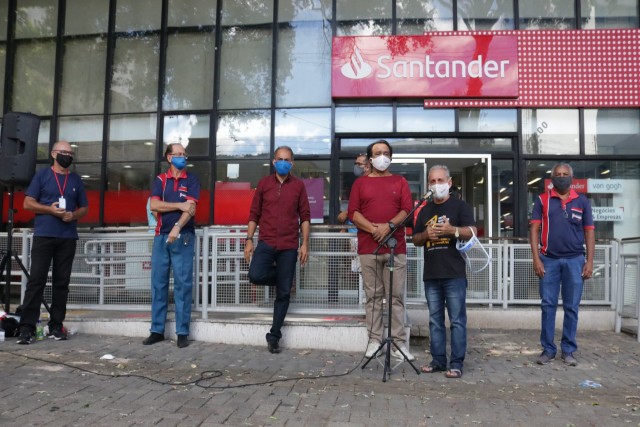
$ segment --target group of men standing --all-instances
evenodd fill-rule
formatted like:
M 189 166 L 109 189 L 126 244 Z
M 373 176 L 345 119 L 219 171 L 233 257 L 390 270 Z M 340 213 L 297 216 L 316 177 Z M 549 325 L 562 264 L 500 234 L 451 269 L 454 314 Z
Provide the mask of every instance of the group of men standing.
M 395 345 L 391 352 L 393 358 L 415 360 L 409 349 L 405 321 L 406 253 L 405 226 L 413 226 L 413 245 L 424 246 L 424 286 L 429 312 L 431 362 L 421 367 L 423 373 L 444 372 L 449 379 L 462 377 L 467 341 L 466 289 L 467 283 L 465 262 L 455 245 L 458 240 L 468 240 L 477 234 L 472 208 L 458 197 L 451 197 L 452 180 L 447 165 L 434 165 L 428 171 L 428 184 L 432 199 L 421 209 L 413 224 L 406 224 L 414 203 L 406 179 L 389 171 L 393 153 L 391 145 L 383 139 L 369 144 L 366 155 L 358 156 L 354 169 L 357 178 L 351 189 L 348 211 L 341 214 L 340 221 L 350 220 L 357 228 L 358 253 L 366 298 L 365 309 L 369 340 L 364 356 L 372 358 L 381 347 L 384 333 L 382 305 L 386 295 L 391 294 L 391 338 Z M 534 272 L 540 279 L 540 295 L 542 300 L 541 343 L 543 350 L 537 362 L 544 365 L 554 359 L 557 351 L 554 341 L 555 317 L 560 291 L 563 299 L 564 319 L 561 347 L 563 362 L 575 367 L 577 321 L 583 281 L 592 276 L 595 244 L 593 220 L 589 200 L 571 189 L 573 171 L 567 163 L 558 163 L 551 172 L 552 186 L 535 200 L 531 222 L 531 242 Z M 30 344 L 33 340 L 49 268 L 52 263 L 52 301 L 48 327 L 50 337 L 60 340 L 67 338 L 64 322 L 71 271 L 77 239 L 77 221 L 88 212 L 88 200 L 80 177 L 69 170 L 75 152 L 69 142 L 59 141 L 51 149 L 52 168 L 40 169 L 25 192 L 24 208 L 36 213 L 30 277 L 23 302 L 18 344 Z M 289 146 L 276 148 L 273 161 L 275 173 L 259 180 L 251 205 L 244 250 L 251 283 L 276 287 L 272 326 L 265 338 L 269 352 L 279 354 L 282 329 L 289 305 L 296 263 L 306 264 L 309 254 L 310 208 L 304 183 L 290 173 L 294 163 L 294 152 Z M 168 144 L 164 155 L 169 168 L 155 178 L 151 189 L 150 210 L 158 214 L 153 245 L 151 270 L 152 308 L 150 334 L 142 344 L 151 345 L 164 340 L 169 294 L 169 274 L 173 270 L 177 347 L 188 346 L 192 299 L 195 216 L 201 185 L 195 175 L 186 171 L 186 150 L 181 144 Z M 449 316 L 451 337 L 449 358 L 446 349 L 445 308 Z M 259 241 L 254 248 L 254 235 L 259 228 Z M 393 253 L 393 275 L 388 266 Z

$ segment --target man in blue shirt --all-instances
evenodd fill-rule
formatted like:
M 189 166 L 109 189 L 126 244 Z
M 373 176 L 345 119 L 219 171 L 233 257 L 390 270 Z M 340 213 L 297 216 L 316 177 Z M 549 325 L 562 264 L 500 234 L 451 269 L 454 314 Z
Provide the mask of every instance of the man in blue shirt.
M 187 158 L 185 148 L 180 144 L 174 143 L 167 146 L 164 156 L 170 167 L 167 171 L 157 176 L 153 183 L 150 206 L 151 210 L 158 213 L 158 218 L 152 252 L 152 321 L 149 336 L 143 341 L 143 345 L 150 345 L 164 340 L 165 324 L 167 315 L 169 288 L 169 272 L 173 269 L 177 346 L 181 348 L 188 346 L 188 339 L 191 315 L 195 230 L 194 216 L 200 192 L 200 183 L 196 176 L 186 171 L 186 162 Z
M 35 213 L 34 235 L 31 252 L 31 269 L 22 306 L 18 344 L 29 344 L 33 342 L 36 325 L 38 320 L 49 269 L 52 263 L 52 302 L 50 308 L 50 317 L 48 325 L 48 336 L 57 340 L 67 340 L 67 335 L 63 325 L 66 314 L 66 308 L 70 279 L 78 236 L 77 231 L 77 221 L 88 213 L 88 200 L 80 176 L 69 170 L 74 154 L 73 149 L 67 141 L 59 141 L 53 145 L 51 153 L 53 160 L 52 167 L 39 170 L 34 177 L 25 193 L 23 208 Z

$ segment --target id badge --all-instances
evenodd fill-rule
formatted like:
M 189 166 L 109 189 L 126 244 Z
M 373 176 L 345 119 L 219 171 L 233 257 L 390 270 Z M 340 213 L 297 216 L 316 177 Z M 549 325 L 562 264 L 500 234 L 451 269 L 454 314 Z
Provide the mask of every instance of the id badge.
M 60 197 L 59 199 L 58 206 L 60 209 L 66 209 L 66 201 L 64 197 Z

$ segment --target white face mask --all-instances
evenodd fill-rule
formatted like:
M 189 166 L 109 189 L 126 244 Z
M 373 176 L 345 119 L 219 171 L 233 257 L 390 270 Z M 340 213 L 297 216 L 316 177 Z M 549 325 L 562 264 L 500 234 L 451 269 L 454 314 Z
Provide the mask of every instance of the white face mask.
M 391 160 L 389 157 L 382 155 L 379 156 L 374 158 L 372 158 L 372 166 L 377 170 L 381 171 L 385 171 L 389 166 L 391 162 Z
M 433 193 L 433 197 L 436 199 L 441 200 L 447 197 L 448 196 L 450 187 L 448 183 L 440 183 L 442 184 L 437 184 L 430 186 L 430 189 Z

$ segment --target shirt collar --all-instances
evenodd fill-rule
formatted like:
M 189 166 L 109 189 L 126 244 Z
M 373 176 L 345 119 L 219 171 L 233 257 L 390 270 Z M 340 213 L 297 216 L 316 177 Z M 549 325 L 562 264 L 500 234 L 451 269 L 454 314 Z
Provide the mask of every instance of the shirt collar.
M 572 188 L 571 188 L 569 193 L 569 197 L 566 200 L 567 202 L 578 198 L 579 196 L 577 192 Z M 561 198 L 561 197 L 556 191 L 553 187 L 551 190 L 550 188 L 550 193 L 551 197 L 554 197 Z
M 186 170 L 183 169 L 179 174 L 178 176 L 174 176 L 170 167 L 167 172 L 167 178 L 169 179 L 173 178 L 174 179 L 182 179 L 187 177 L 187 175 Z

